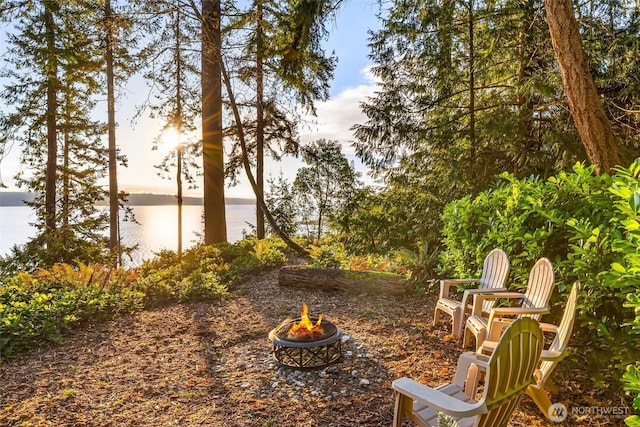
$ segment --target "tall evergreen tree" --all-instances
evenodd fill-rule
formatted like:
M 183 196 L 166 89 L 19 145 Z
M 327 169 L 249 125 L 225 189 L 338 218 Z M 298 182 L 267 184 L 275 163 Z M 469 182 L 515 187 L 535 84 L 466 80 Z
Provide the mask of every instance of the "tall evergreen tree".
M 221 58 L 222 21 L 220 0 L 202 0 L 201 19 L 201 49 L 202 127 L 202 151 L 203 155 L 204 191 L 205 244 L 225 242 L 227 238 L 226 225 L 224 187 L 224 151 L 222 125 L 223 104 L 222 95 Z
M 178 186 L 178 209 L 179 221 L 178 251 L 180 255 L 182 238 L 181 233 L 182 181 L 184 177 L 190 188 L 196 188 L 195 174 L 200 168 L 198 162 L 202 156 L 201 139 L 194 136 L 196 129 L 196 123 L 200 113 L 201 99 L 199 81 L 200 74 L 198 37 L 200 30 L 198 18 L 189 12 L 189 8 L 183 8 L 180 1 L 156 3 L 150 5 L 156 15 L 156 32 L 159 36 L 149 44 L 147 54 L 150 59 L 145 77 L 153 88 L 148 103 L 145 107 L 149 107 L 152 116 L 163 121 L 162 132 L 153 143 L 156 150 L 167 134 L 174 133 L 174 138 L 178 138 L 177 145 L 171 148 L 157 167 L 161 170 L 160 176 L 168 177 L 171 170 L 176 167 L 177 171 L 175 175 Z
M 95 103 L 87 94 L 95 93 L 99 85 L 98 77 L 99 65 L 95 43 L 87 35 L 91 33 L 88 23 L 93 22 L 92 12 L 81 5 L 48 0 L 41 3 L 16 4 L 12 10 L 19 13 L 14 21 L 15 32 L 9 36 L 9 50 L 6 60 L 12 65 L 5 76 L 9 81 L 2 93 L 2 99 L 14 109 L 3 116 L 0 125 L 0 141 L 3 145 L 17 143 L 22 146 L 22 162 L 28 168 L 16 177 L 18 185 L 35 193 L 36 197 L 31 204 L 36 212 L 38 234 L 26 246 L 24 265 L 49 264 L 60 261 L 69 262 L 75 260 L 92 261 L 101 260 L 104 255 L 102 231 L 105 225 L 105 217 L 95 207 L 95 203 L 104 198 L 105 193 L 97 184 L 104 171 L 106 152 L 98 142 L 103 126 L 89 117 Z M 48 165 L 42 170 L 41 164 Z
M 121 263 L 120 255 L 119 214 L 119 205 L 117 171 L 117 157 L 116 134 L 115 111 L 115 73 L 114 69 L 115 25 L 115 19 L 111 4 L 111 0 L 105 0 L 104 5 L 104 31 L 105 53 L 105 65 L 107 88 L 107 116 L 108 150 L 109 192 L 109 228 L 110 232 L 109 237 L 109 244 L 111 252 L 112 260 Z

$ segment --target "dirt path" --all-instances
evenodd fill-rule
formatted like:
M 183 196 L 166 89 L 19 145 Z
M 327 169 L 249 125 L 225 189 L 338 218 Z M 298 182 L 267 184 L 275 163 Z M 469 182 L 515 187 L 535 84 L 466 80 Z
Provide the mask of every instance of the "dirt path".
M 449 326 L 432 327 L 433 295 L 424 298 L 353 296 L 281 288 L 277 284 L 277 270 L 250 279 L 233 290 L 233 296 L 223 301 L 170 306 L 82 328 L 67 338 L 64 343 L 28 353 L 0 366 L 0 426 L 69 426 L 387 426 L 391 424 L 393 400 L 390 383 L 394 379 L 405 374 L 432 387 L 451 380 L 460 350 L 454 343 L 445 341 Z M 322 314 L 339 326 L 349 338 L 343 343 L 344 361 L 317 371 L 297 371 L 279 366 L 272 358 L 267 333 L 287 316 L 297 316 L 303 301 L 308 304 L 312 314 Z M 555 399 L 577 405 L 589 402 L 592 386 L 568 358 L 561 366 L 555 379 L 562 391 Z M 549 426 L 530 399 L 524 397 L 512 421 L 513 426 Z M 584 420 L 563 425 L 615 425 L 612 420 Z

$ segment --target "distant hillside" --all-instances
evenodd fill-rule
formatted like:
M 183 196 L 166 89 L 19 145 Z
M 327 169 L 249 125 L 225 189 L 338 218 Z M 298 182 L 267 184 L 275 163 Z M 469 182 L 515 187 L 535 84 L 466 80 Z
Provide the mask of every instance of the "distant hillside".
M 0 206 L 23 206 L 25 201 L 29 201 L 33 199 L 33 194 L 29 193 L 19 192 L 0 192 Z
M 175 205 L 177 200 L 175 195 L 145 194 L 129 194 L 127 206 L 147 206 L 170 205 Z M 33 194 L 24 192 L 0 192 L 0 206 L 23 206 L 25 201 L 33 200 Z M 244 198 L 226 198 L 225 200 L 227 205 L 250 205 L 255 204 L 255 200 Z M 183 205 L 202 205 L 204 200 L 200 197 L 183 197 Z M 98 204 L 100 205 L 106 205 L 106 201 Z

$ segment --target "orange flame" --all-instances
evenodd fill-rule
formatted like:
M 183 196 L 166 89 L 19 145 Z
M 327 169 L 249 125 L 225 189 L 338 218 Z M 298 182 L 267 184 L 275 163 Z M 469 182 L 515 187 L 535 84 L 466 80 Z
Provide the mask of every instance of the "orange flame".
M 321 335 L 325 332 L 321 325 L 322 315 L 319 315 L 316 323 L 315 324 L 308 318 L 308 307 L 306 303 L 303 304 L 300 321 L 296 323 L 295 321 L 286 335 L 290 338 L 303 338 L 316 337 Z

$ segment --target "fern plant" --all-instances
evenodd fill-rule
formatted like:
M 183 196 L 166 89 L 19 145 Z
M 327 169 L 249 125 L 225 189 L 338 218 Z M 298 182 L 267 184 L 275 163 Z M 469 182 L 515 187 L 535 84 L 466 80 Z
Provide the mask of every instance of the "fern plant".
M 451 416 L 447 414 L 439 413 L 438 416 L 438 427 L 458 427 L 458 424 L 456 420 Z

